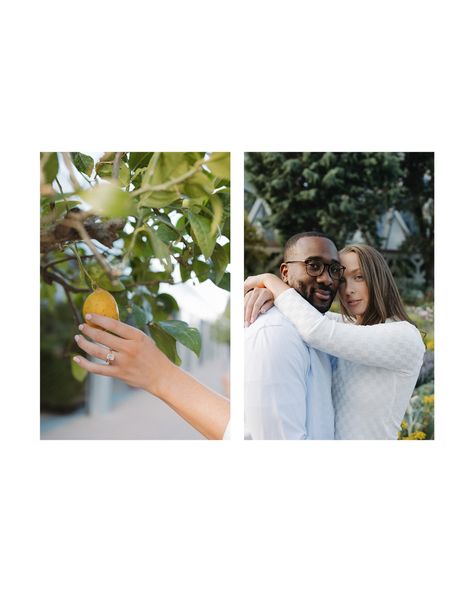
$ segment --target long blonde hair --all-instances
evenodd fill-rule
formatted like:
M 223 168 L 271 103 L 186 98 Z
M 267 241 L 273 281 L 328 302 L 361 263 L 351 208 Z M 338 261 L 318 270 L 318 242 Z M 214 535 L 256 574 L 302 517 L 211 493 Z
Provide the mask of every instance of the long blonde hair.
M 389 317 L 401 321 L 407 321 L 413 324 L 406 312 L 397 286 L 391 271 L 387 263 L 381 253 L 371 246 L 363 244 L 351 244 L 341 249 L 340 254 L 351 252 L 357 254 L 362 272 L 368 288 L 369 300 L 366 310 L 362 317 L 360 325 L 372 325 L 385 322 Z M 353 320 L 354 318 L 340 299 L 341 309 L 344 316 Z

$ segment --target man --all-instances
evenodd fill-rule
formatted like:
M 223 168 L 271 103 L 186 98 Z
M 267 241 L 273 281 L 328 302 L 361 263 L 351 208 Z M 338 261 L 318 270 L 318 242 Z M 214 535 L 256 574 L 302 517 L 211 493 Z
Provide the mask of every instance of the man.
M 274 306 L 246 329 L 245 350 L 245 403 L 246 437 L 254 439 L 334 439 L 334 413 L 331 396 L 331 376 L 332 372 L 330 356 L 306 345 L 292 324 L 279 311 Z M 304 232 L 291 237 L 285 245 L 284 260 L 280 267 L 282 280 L 297 291 L 322 314 L 328 311 L 336 294 L 343 270 L 340 266 L 338 252 L 333 242 L 327 235 L 317 232 Z

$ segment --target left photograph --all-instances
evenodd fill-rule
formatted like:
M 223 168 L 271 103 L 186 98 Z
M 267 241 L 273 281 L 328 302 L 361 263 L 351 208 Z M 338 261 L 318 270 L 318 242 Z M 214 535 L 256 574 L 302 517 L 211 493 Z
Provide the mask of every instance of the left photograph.
M 40 385 L 40 436 L 42 440 L 153 439 L 162 440 L 229 439 L 230 408 L 230 152 L 44 152 L 40 154 Z

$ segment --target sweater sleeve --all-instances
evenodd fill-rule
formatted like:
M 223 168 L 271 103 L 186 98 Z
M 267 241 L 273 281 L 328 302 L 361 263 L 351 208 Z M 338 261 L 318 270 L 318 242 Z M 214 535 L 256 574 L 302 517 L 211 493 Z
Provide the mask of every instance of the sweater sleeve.
M 349 361 L 406 373 L 418 371 L 421 365 L 425 348 L 419 332 L 416 327 L 406 321 L 383 323 L 375 325 L 363 326 L 340 322 L 327 318 L 311 305 L 293 289 L 288 289 L 275 300 L 275 305 L 294 325 L 303 339 L 308 345 L 332 355 Z

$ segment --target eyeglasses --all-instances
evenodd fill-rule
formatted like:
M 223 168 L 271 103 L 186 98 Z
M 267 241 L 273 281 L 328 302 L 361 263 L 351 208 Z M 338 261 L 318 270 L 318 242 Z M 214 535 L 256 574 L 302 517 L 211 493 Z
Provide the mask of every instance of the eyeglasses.
M 332 279 L 340 281 L 343 277 L 344 271 L 346 268 L 337 263 L 333 262 L 328 264 L 319 259 L 315 258 L 309 258 L 305 260 L 286 261 L 285 264 L 301 262 L 305 264 L 306 271 L 309 276 L 313 277 L 317 277 L 323 274 L 326 268 L 328 271 L 329 275 Z

